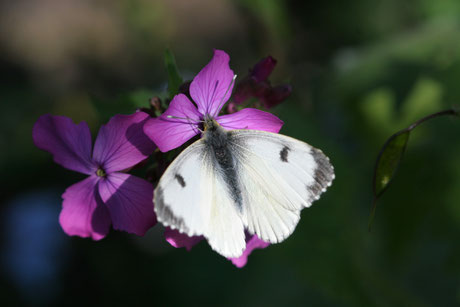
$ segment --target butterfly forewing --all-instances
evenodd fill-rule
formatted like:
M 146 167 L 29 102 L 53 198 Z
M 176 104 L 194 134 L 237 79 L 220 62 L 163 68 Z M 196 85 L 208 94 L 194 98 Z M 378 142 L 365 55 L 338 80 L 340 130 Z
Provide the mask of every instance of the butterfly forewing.
M 221 176 L 217 171 L 203 140 L 199 140 L 188 147 L 177 157 L 164 173 L 155 191 L 154 202 L 155 211 L 158 219 L 163 225 L 168 226 L 190 236 L 202 235 L 206 237 L 211 247 L 219 253 L 227 257 L 237 257 L 241 255 L 245 247 L 245 237 L 243 223 L 239 212 L 235 209 L 233 199 L 229 194 Z
M 239 181 L 242 182 L 243 192 L 244 223 L 250 233 L 256 234 L 263 240 L 273 243 L 281 242 L 292 233 L 300 217 L 300 210 L 304 207 L 310 206 L 313 200 L 317 199 L 324 189 L 329 185 L 333 178 L 333 170 L 326 156 L 316 149 L 305 143 L 289 137 L 267 132 L 248 130 L 235 130 L 230 132 L 236 149 L 239 163 Z M 320 172 L 321 176 L 316 175 Z
M 320 150 L 306 143 L 284 135 L 261 131 L 251 130 L 234 130 L 229 132 L 236 144 L 241 144 L 235 147 L 239 148 L 243 158 L 247 159 L 246 164 L 256 164 L 255 159 L 266 166 L 267 171 L 272 175 L 268 181 L 274 187 L 276 182 L 283 186 L 282 190 L 286 192 L 292 190 L 299 197 L 303 206 L 307 207 L 323 193 L 332 182 L 335 176 L 333 168 L 327 156 Z M 288 203 L 283 204 L 291 209 L 302 208 L 295 204 L 292 206 Z

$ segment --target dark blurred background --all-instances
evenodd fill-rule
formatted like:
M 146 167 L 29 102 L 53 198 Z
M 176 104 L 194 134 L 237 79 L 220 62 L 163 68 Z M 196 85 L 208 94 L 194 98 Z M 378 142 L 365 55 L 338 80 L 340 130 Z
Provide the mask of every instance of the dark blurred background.
M 1 264 L 0 305 L 207 305 L 230 306 L 458 306 L 460 302 L 460 120 L 446 117 L 428 122 L 413 132 L 403 163 L 395 180 L 379 202 L 372 232 L 366 231 L 372 198 L 372 172 L 379 149 L 390 135 L 422 116 L 460 104 L 460 0 L 339 0 L 317 1 L 239 0 L 89 1 L 52 0 L 0 1 L 0 192 Z M 62 194 L 65 188 L 85 177 L 54 164 L 50 155 L 32 145 L 31 129 L 38 117 L 45 113 L 70 116 L 75 122 L 86 120 L 94 132 L 115 113 L 131 113 L 138 107 L 147 105 L 149 97 L 165 90 L 167 77 L 163 61 L 164 48 L 171 48 L 185 79 L 190 79 L 211 59 L 213 47 L 229 52 L 233 70 L 242 77 L 262 57 L 271 55 L 279 61 L 271 79 L 273 84 L 290 83 L 294 87 L 291 97 L 272 111 L 285 121 L 282 133 L 304 140 L 321 149 L 332 158 L 337 177 L 329 191 L 312 207 L 303 211 L 301 220 L 294 234 L 284 242 L 252 253 L 246 268 L 238 269 L 202 242 L 189 252 L 171 247 L 164 241 L 161 226 L 154 227 L 142 238 L 115 231 L 99 242 L 64 235 L 58 223 Z

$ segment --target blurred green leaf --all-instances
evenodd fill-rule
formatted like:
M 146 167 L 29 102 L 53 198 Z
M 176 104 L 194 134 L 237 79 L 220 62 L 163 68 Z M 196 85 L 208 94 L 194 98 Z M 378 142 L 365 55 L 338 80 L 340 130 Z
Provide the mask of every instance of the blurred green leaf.
M 437 81 L 431 78 L 425 77 L 420 77 L 415 84 L 409 95 L 401 106 L 401 119 L 402 123 L 401 127 L 405 127 L 411 123 L 422 117 L 426 114 L 431 114 L 442 108 L 443 94 L 443 89 L 441 84 Z
M 384 144 L 378 156 L 374 172 L 373 183 L 374 196 L 373 205 L 369 221 L 369 230 L 374 219 L 376 208 L 376 203 L 378 199 L 384 192 L 394 177 L 397 171 L 405 151 L 411 131 L 422 123 L 433 118 L 445 115 L 454 115 L 459 116 L 459 111 L 451 109 L 429 115 L 417 121 L 406 128 L 392 135 Z
M 158 92 L 157 94 L 155 91 L 144 89 L 140 89 L 129 93 L 127 97 L 134 107 L 138 108 L 147 107 L 149 106 L 149 102 L 152 97 L 157 96 Z
M 394 131 L 395 123 L 395 96 L 392 90 L 383 86 L 382 88 L 378 88 L 372 91 L 364 98 L 362 106 L 361 106 L 364 117 L 367 121 L 369 126 L 373 127 L 374 130 L 380 132 L 384 136 L 385 136 Z
M 346 49 L 338 55 L 335 62 L 339 75 L 340 88 L 346 93 L 358 93 L 364 88 L 373 88 L 382 82 L 388 85 L 388 80 L 396 80 L 400 82 L 406 76 L 411 75 L 410 68 L 421 66 L 432 70 L 443 69 L 450 67 L 460 60 L 460 41 L 456 39 L 460 26 L 459 21 L 446 18 L 428 23 L 410 31 L 404 31 L 359 49 Z
M 249 28 L 249 34 L 257 40 L 263 50 L 270 50 L 272 53 L 277 54 L 277 59 L 282 59 L 285 52 L 286 47 L 292 36 L 291 23 L 289 16 L 288 6 L 285 1 L 279 0 L 257 0 L 253 1 L 239 0 L 237 2 L 243 8 L 249 11 L 254 16 L 257 18 L 258 26 Z M 267 34 L 261 36 L 261 32 Z
M 166 49 L 164 54 L 164 58 L 168 76 L 168 92 L 169 96 L 171 99 L 179 92 L 179 88 L 183 82 L 183 80 L 179 73 L 179 71 L 176 64 L 175 58 L 171 51 L 168 49 Z

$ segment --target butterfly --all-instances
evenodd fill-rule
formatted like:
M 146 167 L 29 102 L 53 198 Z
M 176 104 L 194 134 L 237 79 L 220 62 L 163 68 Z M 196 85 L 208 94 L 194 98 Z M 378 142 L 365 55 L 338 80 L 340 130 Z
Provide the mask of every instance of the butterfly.
M 160 179 L 154 194 L 154 209 L 158 220 L 164 225 L 190 236 L 204 236 L 213 250 L 226 257 L 240 257 L 246 247 L 245 238 L 246 232 L 257 235 L 262 240 L 271 243 L 280 243 L 291 235 L 299 221 L 301 210 L 311 205 L 331 184 L 334 177 L 334 170 L 328 158 L 322 151 L 294 138 L 270 132 L 244 129 L 226 130 L 212 116 L 205 116 L 202 137 L 183 150 L 166 170 Z

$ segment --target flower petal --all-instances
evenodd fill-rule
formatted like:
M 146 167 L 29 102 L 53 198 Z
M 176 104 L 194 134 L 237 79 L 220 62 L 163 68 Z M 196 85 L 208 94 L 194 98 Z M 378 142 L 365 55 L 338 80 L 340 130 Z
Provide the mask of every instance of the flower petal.
M 140 178 L 128 174 L 115 172 L 107 175 L 107 177 L 99 182 L 99 192 L 102 199 L 109 211 L 112 220 L 113 228 L 142 236 L 156 223 L 156 218 L 153 209 L 153 186 L 148 182 Z
M 227 100 L 230 98 L 233 86 L 233 80 L 234 74 L 229 65 L 229 58 L 228 54 L 220 50 L 214 50 L 214 55 L 210 62 L 195 76 L 190 86 L 190 94 L 196 104 L 197 104 L 199 112 L 204 115 L 208 114 L 216 117 Z
M 275 87 L 274 87 L 265 92 L 263 96 L 259 96 L 264 105 L 267 109 L 271 108 L 277 105 L 289 97 L 292 91 L 292 87 L 289 85 L 280 85 Z
M 95 144 L 93 154 L 93 159 L 99 166 L 103 168 L 106 173 L 123 170 L 135 165 L 149 156 L 155 148 L 153 142 L 147 137 L 143 131 L 143 126 L 150 116 L 143 112 L 138 112 L 131 115 L 116 115 L 110 119 L 108 123 L 100 128 Z
M 190 251 L 192 247 L 202 240 L 203 240 L 203 236 L 196 236 L 190 237 L 185 234 L 181 233 L 177 230 L 166 227 L 165 230 L 164 234 L 167 242 L 176 248 L 180 248 L 184 247 L 189 251 Z
M 247 77 L 237 84 L 233 99 L 236 104 L 240 104 L 246 100 L 252 97 L 256 97 L 258 98 L 263 97 L 272 89 L 267 81 L 263 81 L 259 82 L 253 77 Z
M 97 192 L 98 178 L 95 176 L 91 176 L 86 179 L 68 187 L 63 195 L 63 207 L 59 217 L 59 222 L 65 233 L 71 236 L 90 237 L 94 240 L 100 240 L 109 232 L 111 221 L 109 213 L 106 207 L 102 202 Z
M 54 116 L 47 114 L 40 117 L 35 124 L 32 132 L 33 140 L 36 146 L 41 149 L 50 152 L 53 156 L 55 162 L 68 169 L 86 174 L 90 174 L 96 169 L 91 158 L 91 136 L 89 128 L 86 122 L 82 122 L 77 125 L 69 118 L 62 116 Z
M 223 115 L 216 118 L 219 124 L 223 127 L 228 130 L 239 129 L 244 129 L 259 130 L 271 132 L 278 133 L 284 123 L 277 117 L 273 114 L 256 109 L 247 108 L 232 114 Z
M 160 117 L 151 119 L 146 122 L 144 126 L 144 130 L 146 134 L 158 147 L 162 152 L 166 152 L 180 146 L 194 136 L 199 133 L 199 122 L 203 118 L 191 101 L 183 94 L 179 94 L 174 97 L 168 108 Z M 168 116 L 180 117 L 185 119 L 173 118 L 168 118 Z
M 228 258 L 236 267 L 241 268 L 245 266 L 247 262 L 248 258 L 248 257 L 252 252 L 255 249 L 261 249 L 265 248 L 270 245 L 269 243 L 265 242 L 260 239 L 255 235 L 251 236 L 248 241 L 248 238 L 247 241 L 246 248 L 245 250 L 241 256 L 237 258 Z
M 255 80 L 257 82 L 261 82 L 266 80 L 273 70 L 276 65 L 277 61 L 273 57 L 269 56 L 259 61 L 251 70 L 251 75 Z

